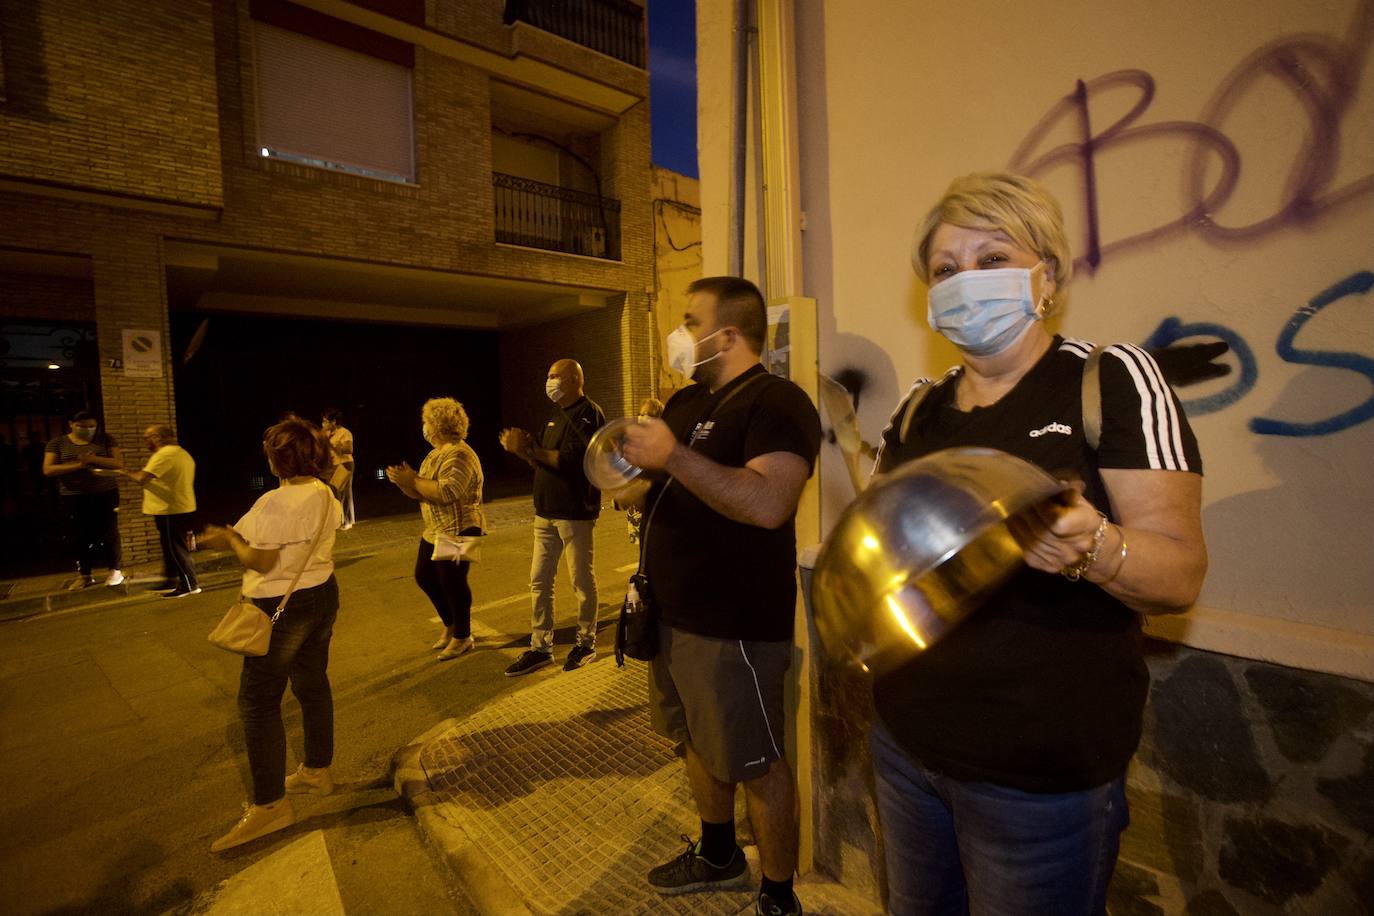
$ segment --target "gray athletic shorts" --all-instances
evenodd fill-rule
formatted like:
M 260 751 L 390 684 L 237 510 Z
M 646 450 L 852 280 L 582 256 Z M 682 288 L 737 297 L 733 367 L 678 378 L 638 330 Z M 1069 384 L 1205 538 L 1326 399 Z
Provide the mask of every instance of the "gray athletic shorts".
M 773 761 L 784 755 L 784 675 L 790 664 L 793 647 L 792 641 L 774 642 L 716 639 L 660 625 L 658 656 L 650 663 L 649 690 L 653 730 L 671 740 L 690 745 L 704 763 L 708 772 L 721 782 L 736 783 L 764 775 Z

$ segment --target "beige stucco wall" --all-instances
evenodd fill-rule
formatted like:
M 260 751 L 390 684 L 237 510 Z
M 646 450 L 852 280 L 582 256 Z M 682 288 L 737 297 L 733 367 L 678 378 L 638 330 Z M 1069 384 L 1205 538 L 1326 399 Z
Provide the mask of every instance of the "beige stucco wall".
M 1206 472 L 1204 519 L 1213 564 L 1199 607 L 1185 619 L 1151 623 L 1156 633 L 1207 648 L 1374 679 L 1374 478 L 1366 471 L 1374 444 L 1374 136 L 1374 10 L 1361 0 L 1257 0 L 1243 8 L 1166 0 L 1151 4 L 1054 0 L 1032 5 L 970 0 L 952 17 L 900 0 L 820 1 L 797 5 L 798 96 L 806 293 L 819 301 L 820 369 L 833 377 L 848 369 L 864 379 L 857 415 L 865 438 L 875 442 L 892 408 L 913 377 L 943 371 L 957 356 L 924 326 L 924 291 L 907 262 L 913 226 L 951 178 L 971 171 L 1012 168 L 1037 174 L 1063 202 L 1072 243 L 1081 257 L 1060 330 L 1089 340 L 1145 342 L 1170 322 L 1232 344 L 1231 375 L 1180 390 L 1203 449 Z M 723 270 L 728 260 L 732 1 L 698 0 L 704 273 Z M 837 450 L 828 444 L 821 458 L 825 520 L 831 525 L 851 495 Z M 1091 207 L 1082 144 L 1083 107 L 1071 102 L 1079 79 L 1085 82 L 1096 193 Z M 1207 196 L 1230 180 L 1235 186 L 1195 212 L 1194 174 Z M 1097 249 L 1090 244 L 1089 212 L 1097 219 Z M 1060 160 L 1035 163 L 1058 148 Z

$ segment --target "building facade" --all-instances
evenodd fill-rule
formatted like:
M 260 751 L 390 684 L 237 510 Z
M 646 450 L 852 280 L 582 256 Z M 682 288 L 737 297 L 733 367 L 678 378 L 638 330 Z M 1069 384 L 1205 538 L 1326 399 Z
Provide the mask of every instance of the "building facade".
M 531 425 L 542 417 L 542 375 L 555 357 L 577 357 L 587 369 L 588 389 L 613 416 L 652 391 L 653 252 L 648 91 L 643 3 L 603 0 L 578 5 L 490 0 L 115 0 L 97 5 L 75 0 L 6 4 L 0 15 L 0 289 L 7 339 L 29 342 L 4 354 L 5 417 L 10 446 L 60 432 L 60 417 L 85 405 L 101 407 L 106 428 L 132 453 L 145 425 L 178 422 L 175 373 L 199 342 L 173 339 L 173 315 L 282 317 L 479 331 L 496 341 L 501 424 Z M 137 512 L 124 511 L 121 526 L 131 561 L 155 551 L 155 534 Z

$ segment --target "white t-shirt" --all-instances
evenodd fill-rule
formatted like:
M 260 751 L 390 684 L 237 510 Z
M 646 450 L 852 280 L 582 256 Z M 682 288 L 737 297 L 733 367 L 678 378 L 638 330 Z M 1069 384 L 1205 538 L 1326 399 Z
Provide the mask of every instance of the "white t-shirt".
M 304 484 L 284 484 L 260 497 L 234 528 L 254 549 L 279 549 L 276 564 L 266 573 L 245 569 L 241 593 L 252 598 L 277 597 L 284 595 L 297 571 L 305 567 L 296 586 L 298 590 L 319 585 L 327 581 L 333 571 L 332 552 L 336 530 L 340 525 L 342 508 L 330 489 L 316 478 Z M 306 558 L 325 511 L 329 513 L 315 551 Z

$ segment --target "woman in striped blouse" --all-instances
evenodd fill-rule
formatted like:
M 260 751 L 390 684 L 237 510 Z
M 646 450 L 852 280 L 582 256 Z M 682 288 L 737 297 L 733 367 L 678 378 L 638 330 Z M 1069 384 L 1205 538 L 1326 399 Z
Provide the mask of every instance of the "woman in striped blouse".
M 432 447 L 417 472 L 405 463 L 387 468 L 387 478 L 408 496 L 419 501 L 424 524 L 414 572 L 416 583 L 431 601 L 444 624 L 444 632 L 432 648 L 439 651 L 439 660 L 454 659 L 473 647 L 470 619 L 472 595 L 468 580 L 470 561 L 434 560 L 435 544 L 440 535 L 454 537 L 484 534 L 485 520 L 482 505 L 483 474 L 478 457 L 466 442 L 469 421 L 462 404 L 452 398 L 434 398 L 427 401 L 421 410 L 422 434 Z

